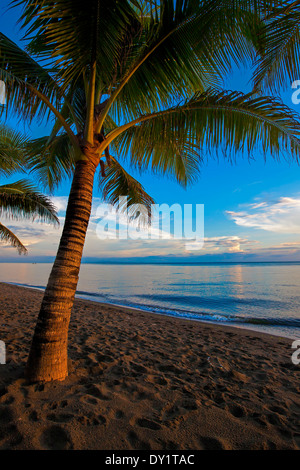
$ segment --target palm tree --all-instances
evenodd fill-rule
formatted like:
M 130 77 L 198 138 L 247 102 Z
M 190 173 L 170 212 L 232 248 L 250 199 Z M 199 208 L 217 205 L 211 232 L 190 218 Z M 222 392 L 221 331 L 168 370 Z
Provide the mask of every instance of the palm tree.
M 275 92 L 280 91 L 289 86 L 296 80 L 300 80 L 300 0 L 281 2 L 266 16 L 262 30 L 258 38 L 258 47 L 261 53 L 256 63 L 255 80 L 255 86 L 257 89 Z
M 55 118 L 53 130 L 49 136 L 32 141 L 28 147 L 30 163 L 42 181 L 55 187 L 62 175 L 71 173 L 73 178 L 62 236 L 44 296 L 32 343 L 25 374 L 30 382 L 62 380 L 67 376 L 67 349 L 68 327 L 78 280 L 83 247 L 90 216 L 95 174 L 100 166 L 100 185 L 107 199 L 115 202 L 118 195 L 130 194 L 130 204 L 142 202 L 149 205 L 152 200 L 139 183 L 123 168 L 124 162 L 141 171 L 146 169 L 176 178 L 179 183 L 186 186 L 197 178 L 206 151 L 215 154 L 219 148 L 232 158 L 239 153 L 252 154 L 255 150 L 263 155 L 270 151 L 275 158 L 283 151 L 297 160 L 300 148 L 298 115 L 274 98 L 222 90 L 222 78 L 230 71 L 233 61 L 255 61 L 260 45 L 259 39 L 264 23 L 264 17 L 270 13 L 274 3 L 266 0 L 172 0 L 149 1 L 134 0 L 14 0 L 14 4 L 23 4 L 22 22 L 25 30 L 26 52 L 2 34 L 0 38 L 0 79 L 6 82 L 8 106 L 16 111 L 19 116 L 30 121 L 34 118 Z
M 10 184 L 0 185 L 0 216 L 4 216 L 8 218 L 11 216 L 15 219 L 34 219 L 37 217 L 42 221 L 59 224 L 59 222 L 55 212 L 55 208 L 49 199 L 45 196 L 39 193 L 33 185 L 28 180 L 21 180 Z M 5 126 L 0 125 L 0 175 L 8 176 L 17 171 L 24 171 L 25 164 L 26 160 L 25 156 L 26 152 L 25 148 L 26 140 L 20 133 L 13 131 Z M 27 254 L 27 249 L 15 234 L 7 227 L 0 222 L 0 240 L 9 243 L 18 250 L 19 254 Z

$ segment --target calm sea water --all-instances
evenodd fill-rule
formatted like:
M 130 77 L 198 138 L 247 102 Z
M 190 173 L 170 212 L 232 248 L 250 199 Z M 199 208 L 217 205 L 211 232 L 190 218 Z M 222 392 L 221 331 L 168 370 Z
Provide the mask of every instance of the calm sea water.
M 190 319 L 228 324 L 300 339 L 300 263 L 282 264 L 253 263 L 249 264 L 173 265 L 126 265 L 82 264 L 77 296 L 92 300 L 140 308 L 147 311 Z M 30 264 L 22 263 L 16 264 L 0 263 L 0 281 L 9 282 L 32 287 L 44 288 L 51 268 L 51 264 Z

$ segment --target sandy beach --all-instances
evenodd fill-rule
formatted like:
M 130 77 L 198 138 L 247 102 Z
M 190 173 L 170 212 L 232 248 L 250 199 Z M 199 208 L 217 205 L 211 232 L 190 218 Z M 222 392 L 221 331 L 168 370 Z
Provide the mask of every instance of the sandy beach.
M 39 291 L 0 283 L 1 339 L 7 346 L 7 364 L 0 366 L 0 449 L 103 449 L 108 450 L 135 449 L 168 450 L 225 449 L 300 449 L 300 367 L 291 363 L 291 340 L 245 330 L 178 319 L 76 299 L 71 322 L 69 346 L 69 377 L 63 382 L 41 385 L 27 385 L 22 376 L 42 295 Z

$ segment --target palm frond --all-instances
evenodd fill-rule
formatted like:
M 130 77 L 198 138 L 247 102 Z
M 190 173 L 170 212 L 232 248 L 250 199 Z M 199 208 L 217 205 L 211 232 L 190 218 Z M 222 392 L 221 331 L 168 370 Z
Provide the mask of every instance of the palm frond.
M 80 128 L 82 131 L 84 128 L 85 121 L 86 115 L 86 97 L 84 89 L 78 86 L 77 86 L 73 92 L 72 95 L 72 100 L 71 102 L 73 110 Z
M 264 0 L 162 0 L 158 2 L 147 2 L 136 0 L 85 0 L 62 0 L 37 2 L 33 0 L 14 0 L 11 4 L 24 6 L 21 22 L 26 30 L 26 38 L 30 40 L 27 50 L 40 60 L 46 58 L 51 64 L 52 74 L 65 92 L 69 87 L 73 87 L 84 78 L 88 83 L 92 70 L 92 64 L 96 62 L 97 98 L 103 94 L 115 95 L 112 118 L 118 120 L 124 116 L 131 119 L 142 113 L 147 113 L 169 105 L 184 92 L 186 97 L 198 90 L 204 91 L 207 87 L 221 84 L 222 74 L 231 68 L 232 60 L 245 60 L 253 57 L 253 41 L 256 37 L 261 18 L 270 1 Z M 14 73 L 12 77 L 18 77 L 18 73 Z
M 261 58 L 257 61 L 254 79 L 256 89 L 261 89 L 273 92 L 282 90 L 300 77 L 300 1 L 297 0 L 292 2 L 282 1 L 280 7 L 275 8 L 272 14 L 268 16 L 260 37 L 260 48 Z
M 179 184 L 185 187 L 196 182 L 199 176 L 204 157 L 204 153 L 200 144 L 197 144 L 195 140 L 188 135 L 183 136 L 185 129 L 178 129 L 175 119 L 170 123 L 166 123 L 167 119 L 165 120 L 157 118 L 137 126 L 132 127 L 123 133 L 116 140 L 112 142 L 112 150 L 115 151 L 121 160 L 127 160 L 126 155 L 129 155 L 129 163 L 137 170 L 141 173 L 148 170 L 155 174 L 159 174 L 176 179 Z M 161 134 L 153 139 L 154 135 L 159 128 Z
M 54 205 L 49 199 L 49 198 L 39 193 L 31 183 L 25 180 L 20 180 L 20 181 L 0 186 L 0 215 L 16 219 L 31 219 L 33 220 L 37 218 L 42 221 L 51 223 L 55 225 L 59 223 Z
M 20 255 L 23 254 L 27 254 L 27 250 L 26 248 L 14 233 L 5 226 L 4 225 L 0 223 L 0 240 L 5 243 L 9 243 L 9 244 L 17 249 Z
M 26 137 L 19 132 L 15 131 L 4 125 L 0 123 L 0 174 L 10 175 L 13 171 L 24 171 L 25 163 L 25 150 L 27 141 Z
M 27 153 L 26 160 L 27 167 L 38 182 L 38 184 L 44 188 L 49 188 L 52 192 L 62 180 L 71 176 L 75 167 L 75 154 L 69 138 L 66 134 L 55 135 L 55 132 L 54 135 L 42 137 L 28 142 L 26 148 Z
M 121 67 L 115 77 L 119 77 L 107 108 L 111 105 L 114 119 L 132 119 L 138 115 L 151 112 L 171 105 L 180 98 L 189 96 L 197 91 L 203 91 L 209 87 L 221 85 L 224 74 L 231 70 L 233 62 L 254 60 L 258 32 L 262 27 L 262 19 L 267 2 L 251 1 L 208 0 L 204 1 L 189 0 L 185 1 L 162 0 L 157 9 L 152 9 L 151 18 L 141 19 L 142 28 L 138 35 L 134 36 L 122 52 Z
M 134 166 L 143 170 L 150 167 L 153 171 L 175 176 L 178 181 L 185 185 L 196 176 L 203 159 L 202 148 L 206 148 L 211 155 L 217 155 L 220 150 L 232 161 L 238 153 L 244 153 L 250 157 L 256 150 L 256 155 L 260 153 L 265 157 L 269 151 L 274 158 L 293 158 L 298 161 L 300 153 L 300 124 L 299 115 L 286 106 L 282 102 L 271 97 L 256 96 L 234 92 L 209 90 L 203 93 L 195 94 L 192 98 L 181 105 L 160 112 L 144 116 L 110 133 L 106 138 L 120 155 L 130 154 L 131 162 Z
M 58 75 L 65 90 L 69 84 L 76 82 L 81 76 L 83 72 L 89 72 L 91 64 L 95 59 L 101 68 L 101 78 L 104 83 L 109 83 L 115 64 L 115 60 L 118 54 L 119 42 L 123 29 L 136 20 L 136 14 L 130 1 L 126 0 L 87 0 L 83 2 L 79 0 L 58 0 L 54 2 L 50 0 L 44 0 L 40 3 L 33 0 L 13 0 L 12 5 L 23 5 L 23 13 L 21 22 L 26 31 L 26 37 L 31 39 L 27 49 L 30 53 L 40 57 L 51 57 L 54 62 L 54 67 L 60 70 Z
M 130 214 L 134 205 L 142 205 L 141 209 L 146 208 L 146 213 L 140 212 L 139 217 L 140 221 L 148 220 L 148 218 L 151 214 L 151 204 L 155 204 L 152 198 L 144 189 L 141 184 L 126 171 L 115 158 L 111 157 L 111 164 L 105 168 L 105 177 L 101 176 L 99 180 L 99 186 L 102 192 L 105 201 L 117 206 L 119 203 L 119 197 L 127 197 L 127 203 L 128 213 Z M 120 211 L 125 209 L 121 204 Z M 134 209 L 132 215 L 136 215 Z
M 38 117 L 41 119 L 49 115 L 49 108 L 33 90 L 34 89 L 48 98 L 48 99 L 58 110 L 62 99 L 62 92 L 56 82 L 50 74 L 47 69 L 43 67 L 25 52 L 11 40 L 2 33 L 0 33 L 0 80 L 4 81 L 6 85 L 6 103 L 8 108 L 23 118 L 30 120 Z
M 213 154 L 219 149 L 229 152 L 231 159 L 240 150 L 251 154 L 256 148 L 266 155 L 267 149 L 277 158 L 282 150 L 298 160 L 299 142 L 299 117 L 281 103 L 271 98 L 219 91 L 208 87 L 212 83 L 219 87 L 224 73 L 231 69 L 232 61 L 252 60 L 260 43 L 256 40 L 272 12 L 287 2 L 276 0 L 164 0 L 149 2 L 138 0 L 88 0 L 84 2 L 77 0 L 14 0 L 12 4 L 22 4 L 25 9 L 21 20 L 27 31 L 25 37 L 30 41 L 27 50 L 39 59 L 47 58 L 51 66 L 51 72 L 41 66 L 5 37 L 3 42 L 7 57 L 3 71 L 16 83 L 13 93 L 13 103 L 22 92 L 20 110 L 26 116 L 25 106 L 29 106 L 29 115 L 43 113 L 48 104 L 34 98 L 23 86 L 27 78 L 48 95 L 51 102 L 57 101 L 60 114 L 69 128 L 77 127 L 77 137 L 72 140 L 83 142 L 87 114 L 94 114 L 94 128 L 106 137 L 118 156 L 131 155 L 131 163 L 142 170 L 149 166 L 154 171 L 168 173 L 184 185 L 195 180 L 199 173 L 205 146 Z M 27 162 L 42 183 L 54 188 L 62 177 L 71 175 L 74 168 L 75 156 L 68 137 L 62 130 L 62 120 L 58 118 L 49 137 L 33 140 L 27 147 L 28 155 Z M 96 63 L 96 105 L 94 110 L 87 99 L 92 67 Z M 133 121 L 117 128 L 125 120 Z M 89 134 L 92 129 L 88 122 Z

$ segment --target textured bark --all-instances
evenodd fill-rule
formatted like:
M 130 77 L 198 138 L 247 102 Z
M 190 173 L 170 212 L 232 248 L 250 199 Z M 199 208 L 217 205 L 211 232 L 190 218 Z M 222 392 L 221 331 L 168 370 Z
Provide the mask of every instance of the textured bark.
M 28 382 L 45 382 L 53 380 L 63 380 L 68 374 L 68 355 L 67 351 L 68 343 L 68 330 L 71 313 L 78 281 L 81 261 L 84 244 L 91 211 L 94 175 L 99 161 L 98 157 L 89 155 L 88 160 L 79 161 L 76 166 L 67 208 L 64 228 L 56 258 L 49 279 L 45 292 L 33 338 L 25 373 Z

